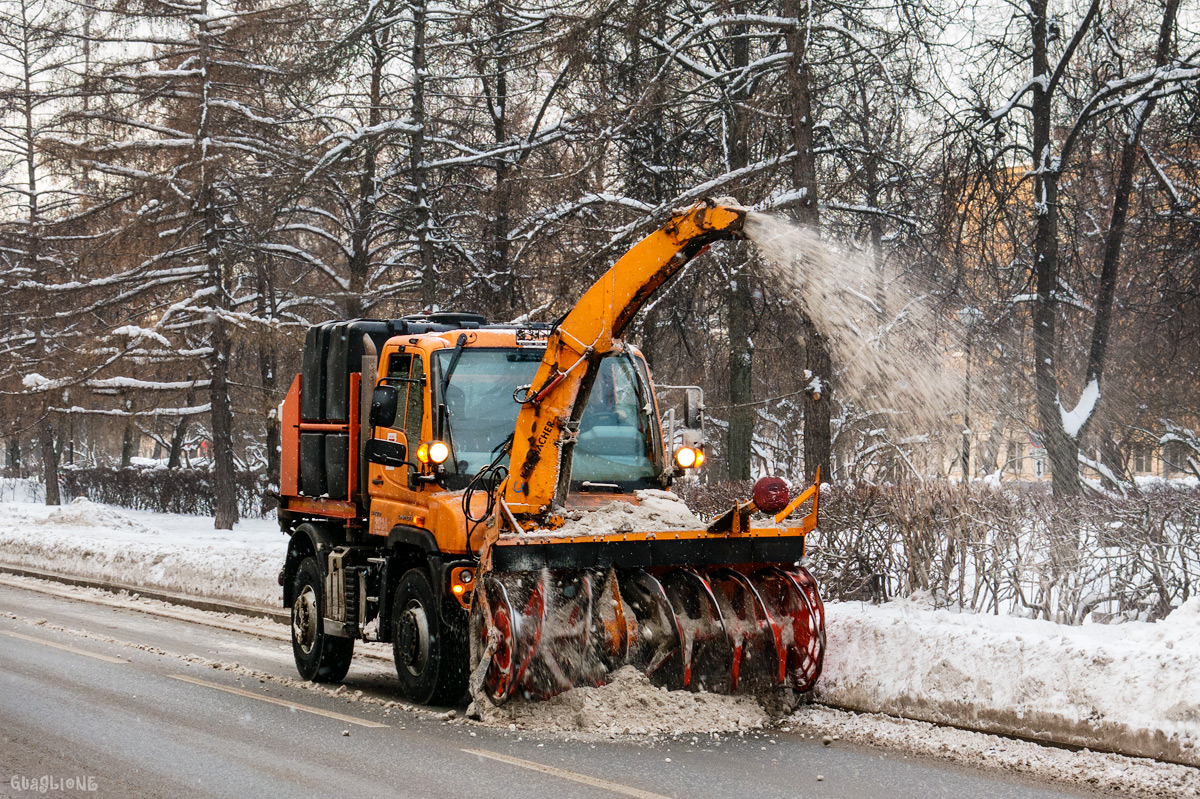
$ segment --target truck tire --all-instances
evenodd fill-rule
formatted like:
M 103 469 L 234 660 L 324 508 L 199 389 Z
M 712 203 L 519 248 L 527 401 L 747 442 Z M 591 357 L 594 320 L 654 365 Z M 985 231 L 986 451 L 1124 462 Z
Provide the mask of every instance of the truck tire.
M 352 638 L 334 636 L 326 633 L 323 628 L 324 586 L 319 567 L 314 557 L 306 557 L 301 563 L 295 576 L 291 612 L 292 648 L 297 669 L 303 678 L 315 682 L 339 682 L 346 676 L 352 659 L 354 643 Z
M 432 588 L 426 572 L 415 567 L 404 574 L 396 586 L 392 614 L 394 659 L 402 691 L 409 700 L 422 704 L 445 705 L 458 703 L 465 694 L 467 682 L 467 643 L 464 623 L 447 623 L 442 619 L 441 605 Z

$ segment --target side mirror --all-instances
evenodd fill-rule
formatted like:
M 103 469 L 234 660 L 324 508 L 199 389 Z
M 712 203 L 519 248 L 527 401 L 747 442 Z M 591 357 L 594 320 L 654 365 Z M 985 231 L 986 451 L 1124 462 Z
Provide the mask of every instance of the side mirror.
M 688 388 L 685 392 L 684 419 L 683 427 L 690 429 L 699 430 L 703 429 L 703 420 L 705 409 L 703 390 Z
M 372 401 L 369 416 L 369 424 L 373 427 L 393 427 L 396 415 L 398 400 L 398 391 L 394 386 L 386 385 L 380 385 L 375 388 L 372 395 Z
M 406 465 L 407 448 L 404 443 L 379 439 L 371 439 L 366 443 L 365 455 L 368 462 L 391 467 L 401 467 Z

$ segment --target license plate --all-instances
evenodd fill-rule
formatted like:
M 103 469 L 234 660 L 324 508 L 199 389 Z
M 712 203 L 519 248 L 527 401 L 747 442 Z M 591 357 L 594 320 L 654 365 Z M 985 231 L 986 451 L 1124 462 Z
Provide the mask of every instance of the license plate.
M 517 346 L 524 348 L 545 348 L 551 331 L 549 328 L 519 328 L 516 332 L 516 336 Z

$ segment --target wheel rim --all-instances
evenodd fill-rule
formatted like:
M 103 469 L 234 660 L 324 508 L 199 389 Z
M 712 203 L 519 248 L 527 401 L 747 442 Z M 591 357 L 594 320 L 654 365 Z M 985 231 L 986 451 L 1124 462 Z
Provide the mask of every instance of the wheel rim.
M 515 626 L 517 619 L 503 584 L 490 574 L 476 590 L 483 593 L 473 602 L 471 614 L 472 636 L 472 671 L 479 665 L 475 658 L 487 655 L 493 629 L 496 635 L 490 658 L 483 676 L 482 687 L 493 704 L 500 705 L 508 699 L 514 686 L 514 656 L 516 641 Z M 489 629 L 485 621 L 479 600 L 485 596 L 489 609 L 493 628 Z
M 292 628 L 293 640 L 305 655 L 311 654 L 317 637 L 317 605 L 315 591 L 311 585 L 305 585 L 293 603 L 292 622 Z
M 414 599 L 409 601 L 401 615 L 398 653 L 404 666 L 412 676 L 418 677 L 425 672 L 428 663 L 430 648 L 430 633 L 427 614 L 420 602 Z

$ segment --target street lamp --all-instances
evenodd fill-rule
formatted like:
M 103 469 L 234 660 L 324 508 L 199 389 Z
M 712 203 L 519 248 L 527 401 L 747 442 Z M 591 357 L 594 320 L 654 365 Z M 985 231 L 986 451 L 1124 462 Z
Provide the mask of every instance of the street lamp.
M 961 457 L 964 483 L 970 483 L 970 423 L 969 419 L 971 360 L 973 331 L 983 318 L 983 312 L 972 306 L 967 306 L 957 312 L 958 319 L 963 330 L 966 355 L 964 409 L 964 416 L 962 436 L 962 448 Z

